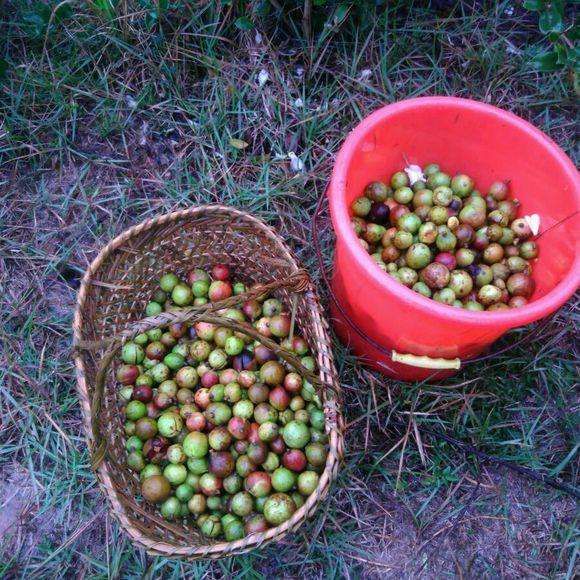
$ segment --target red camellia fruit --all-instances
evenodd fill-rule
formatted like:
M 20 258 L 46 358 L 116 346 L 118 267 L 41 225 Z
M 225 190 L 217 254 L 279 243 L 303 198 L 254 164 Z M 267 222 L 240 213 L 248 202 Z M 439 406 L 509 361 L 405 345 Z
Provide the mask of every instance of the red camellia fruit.
M 297 354 L 301 356 L 306 354 L 308 350 L 308 345 L 304 338 L 298 336 L 294 336 L 292 342 L 292 350 Z
M 244 370 L 239 373 L 238 378 L 238 382 L 243 388 L 249 389 L 257 380 L 255 375 L 252 371 Z
M 235 439 L 239 440 L 243 440 L 247 438 L 250 430 L 250 424 L 244 419 L 240 417 L 232 417 L 229 421 L 227 427 L 229 432 Z
M 261 514 L 256 514 L 246 521 L 244 525 L 244 530 L 247 536 L 257 533 L 262 533 L 268 530 L 269 526 L 265 517 Z
M 116 377 L 119 382 L 124 385 L 130 385 L 135 383 L 135 381 L 139 375 L 139 368 L 135 365 L 121 365 L 117 371 Z
M 441 289 L 448 285 L 450 277 L 449 269 L 444 265 L 438 262 L 433 262 L 422 270 L 420 276 L 422 281 L 431 289 Z
M 283 454 L 286 450 L 286 445 L 284 441 L 282 436 L 279 435 L 274 439 L 270 442 L 270 449 L 275 453 L 279 455 Z
M 160 414 L 160 409 L 157 407 L 153 401 L 152 401 L 148 403 L 147 404 L 147 416 L 154 419 L 158 417 Z
M 271 479 L 269 473 L 254 471 L 248 475 L 245 481 L 245 489 L 255 497 L 264 497 L 270 493 L 271 489 Z
M 250 443 L 246 452 L 247 455 L 250 459 L 255 465 L 260 465 L 264 463 L 267 459 L 268 449 L 264 442 L 260 441 Z
M 238 378 L 238 372 L 232 368 L 222 370 L 219 374 L 219 382 L 224 385 L 226 385 L 232 382 L 237 382 Z
M 189 431 L 203 431 L 206 426 L 207 422 L 205 416 L 200 412 L 193 412 L 187 417 L 186 422 L 186 426 Z
M 281 411 L 285 410 L 289 406 L 290 402 L 290 396 L 286 390 L 282 386 L 278 386 L 271 390 L 269 396 L 269 402 L 276 410 Z
M 253 443 L 261 441 L 259 437 L 258 431 L 259 429 L 259 424 L 255 423 L 251 423 L 249 427 L 248 437 L 249 443 Z
M 304 471 L 307 465 L 307 460 L 305 454 L 301 450 L 297 449 L 290 449 L 283 454 L 282 461 L 283 465 L 288 469 L 295 472 L 300 472 Z
M 202 340 L 209 341 L 213 340 L 216 328 L 214 324 L 202 321 L 195 324 L 195 327 L 194 327 L 198 337 Z
M 228 266 L 224 264 L 217 264 L 212 268 L 211 273 L 213 280 L 225 281 L 230 278 L 230 270 Z
M 457 264 L 456 258 L 452 253 L 448 252 L 441 252 L 436 256 L 435 261 L 447 267 L 450 271 L 455 269 Z
M 262 335 L 266 337 L 271 337 L 272 333 L 270 329 L 270 318 L 266 317 L 262 317 L 256 321 L 254 326 L 258 332 Z
M 284 379 L 284 387 L 288 392 L 293 393 L 298 393 L 301 391 L 303 383 L 302 378 L 299 374 L 291 372 L 286 375 Z
M 214 280 L 209 287 L 208 296 L 211 301 L 219 301 L 231 297 L 233 292 L 231 284 L 228 282 L 218 280 Z
M 208 280 L 208 276 L 207 275 L 203 270 L 199 269 L 194 269 L 187 273 L 187 282 L 190 286 L 194 284 L 196 281 L 201 280 Z
M 158 360 L 162 360 L 167 352 L 167 348 L 160 342 L 156 341 L 151 343 L 147 346 L 145 351 L 146 355 L 149 359 Z
M 230 452 L 225 451 L 211 451 L 209 457 L 209 472 L 214 474 L 220 478 L 225 478 L 233 472 L 235 465 L 234 460 Z
M 246 317 L 252 321 L 256 319 L 261 314 L 262 310 L 260 303 L 256 300 L 249 300 L 242 305 L 242 310 Z
M 172 336 L 177 339 L 182 338 L 185 334 L 187 331 L 187 327 L 185 323 L 179 322 L 177 323 L 171 324 L 169 327 L 169 331 Z
M 148 403 L 152 400 L 153 396 L 153 391 L 151 387 L 147 385 L 140 385 L 133 388 L 132 398 L 136 400 L 140 401 L 144 403 Z
M 208 405 L 209 405 L 211 401 L 210 396 L 210 392 L 208 388 L 199 388 L 195 393 L 195 398 L 194 396 L 195 403 L 198 407 L 202 409 L 206 409 Z
M 165 409 L 169 407 L 175 403 L 175 398 L 167 394 L 162 392 L 158 392 L 155 396 L 153 400 L 154 404 L 159 409 Z
M 201 376 L 201 382 L 202 386 L 208 389 L 215 385 L 215 384 L 219 383 L 219 378 L 218 374 L 214 371 L 208 371 Z
M 265 346 L 260 344 L 254 348 L 254 356 L 258 364 L 262 364 L 271 360 L 276 360 L 277 358 L 276 354 Z
M 391 225 L 395 226 L 397 223 L 399 218 L 403 215 L 411 212 L 405 205 L 399 205 L 391 209 L 390 216 Z
M 279 338 L 283 338 L 289 335 L 291 324 L 291 319 L 289 314 L 285 313 L 281 313 L 270 318 L 269 328 L 271 333 L 275 336 Z
M 241 455 L 245 454 L 250 443 L 246 440 L 239 440 L 234 443 L 234 448 L 236 452 L 240 455 Z

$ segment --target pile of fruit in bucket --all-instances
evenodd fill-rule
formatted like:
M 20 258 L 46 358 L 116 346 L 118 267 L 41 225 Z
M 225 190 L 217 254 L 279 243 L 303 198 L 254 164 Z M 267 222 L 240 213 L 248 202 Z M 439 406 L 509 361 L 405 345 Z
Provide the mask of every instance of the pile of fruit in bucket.
M 531 261 L 539 255 L 536 242 L 530 239 L 533 233 L 526 219 L 517 217 L 519 204 L 517 199 L 509 199 L 509 185 L 504 182 L 494 182 L 485 197 L 475 187 L 474 181 L 468 175 L 460 174 L 451 177 L 436 164 L 428 164 L 412 182 L 405 171 L 392 174 L 389 184 L 378 181 L 372 182 L 365 188 L 363 196 L 356 198 L 352 204 L 352 225 L 363 246 L 383 270 L 404 285 L 422 295 L 444 304 L 475 311 L 492 311 L 525 306 L 534 290 Z
M 159 505 L 162 516 L 169 520 L 187 517 L 193 518 L 203 535 L 233 541 L 252 533 L 265 531 L 288 520 L 317 487 L 328 454 L 324 412 L 313 385 L 280 360 L 272 350 L 245 334 L 205 322 L 190 324 L 179 323 L 138 335 L 123 347 L 116 374 L 125 422 L 127 461 L 130 468 L 139 473 L 142 498 Z M 172 308 L 221 300 L 247 291 L 243 282 L 231 282 L 228 266 L 216 265 L 209 274 L 200 269 L 191 270 L 185 283 L 172 273 L 163 275 L 151 302 L 146 306 L 146 315 L 152 316 Z M 291 335 L 291 318 L 279 299 L 262 296 L 244 303 L 241 309 L 231 308 L 219 313 L 225 317 L 252 324 L 263 335 L 275 340 L 298 357 L 305 368 L 315 370 L 315 364 L 305 340 L 297 334 Z

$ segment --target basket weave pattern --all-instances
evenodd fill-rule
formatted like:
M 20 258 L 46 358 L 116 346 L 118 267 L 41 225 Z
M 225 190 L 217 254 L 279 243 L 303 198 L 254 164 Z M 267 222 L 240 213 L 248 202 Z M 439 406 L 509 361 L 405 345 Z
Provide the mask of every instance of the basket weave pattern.
M 111 504 L 112 511 L 132 540 L 153 554 L 186 559 L 217 558 L 242 553 L 282 537 L 296 528 L 315 511 L 337 473 L 342 453 L 342 419 L 339 409 L 339 387 L 327 328 L 316 293 L 282 240 L 271 229 L 255 218 L 243 212 L 222 206 L 212 205 L 179 211 L 146 221 L 124 232 L 105 247 L 89 267 L 81 283 L 73 325 L 78 389 L 89 446 L 99 479 Z M 114 364 L 109 364 L 122 342 L 147 328 L 159 325 L 159 317 L 142 320 L 144 311 L 162 273 L 172 270 L 182 277 L 193 268 L 208 268 L 217 263 L 228 264 L 237 278 L 249 285 L 257 282 L 277 288 L 273 294 L 296 311 L 296 328 L 307 340 L 318 367 L 315 383 L 322 400 L 329 439 L 329 453 L 318 487 L 291 519 L 280 526 L 230 542 L 209 539 L 201 535 L 190 517 L 173 523 L 163 520 L 154 506 L 136 500 L 140 495 L 139 477 L 126 466 L 125 438 L 114 373 Z M 210 306 L 159 315 L 163 320 L 208 320 L 215 315 Z M 285 357 L 292 365 L 297 357 Z

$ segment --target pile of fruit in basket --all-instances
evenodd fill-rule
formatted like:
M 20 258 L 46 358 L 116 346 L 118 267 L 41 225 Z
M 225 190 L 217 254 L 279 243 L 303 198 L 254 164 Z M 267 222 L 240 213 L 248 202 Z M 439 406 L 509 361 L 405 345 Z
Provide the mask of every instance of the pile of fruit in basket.
M 388 184 L 377 180 L 367 185 L 362 196 L 355 199 L 351 206 L 353 227 L 362 245 L 382 269 L 402 284 L 424 296 L 444 304 L 475 311 L 490 311 L 521 307 L 527 304 L 535 286 L 532 276 L 532 261 L 539 255 L 528 220 L 517 217 L 519 204 L 517 199 L 509 199 L 509 185 L 504 182 L 494 182 L 485 196 L 475 189 L 474 181 L 467 175 L 459 174 L 452 177 L 435 164 L 428 164 L 412 181 L 405 171 L 394 172 Z
M 142 333 L 123 346 L 116 374 L 125 422 L 127 461 L 130 468 L 139 473 L 142 498 L 158 505 L 165 519 L 193 518 L 204 535 L 231 541 L 279 525 L 289 519 L 317 487 L 328 455 L 324 413 L 313 385 L 280 359 L 276 353 L 248 335 L 206 322 L 190 324 L 179 323 Z M 171 309 L 221 300 L 246 291 L 244 283 L 231 281 L 229 267 L 216 264 L 210 274 L 200 269 L 190 271 L 185 282 L 172 273 L 163 275 L 151 302 L 146 306 L 146 315 L 152 316 Z M 224 317 L 252 324 L 261 335 L 278 341 L 281 346 L 299 357 L 304 368 L 315 370 L 315 362 L 304 339 L 291 331 L 291 317 L 279 299 L 262 296 L 256 300 L 248 300 L 240 309 L 232 308 L 219 312 Z

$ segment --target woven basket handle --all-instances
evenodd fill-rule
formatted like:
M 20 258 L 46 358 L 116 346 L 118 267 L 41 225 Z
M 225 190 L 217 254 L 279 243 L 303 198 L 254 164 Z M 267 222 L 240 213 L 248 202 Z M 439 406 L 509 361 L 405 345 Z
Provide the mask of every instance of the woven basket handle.
M 93 468 L 97 468 L 106 455 L 106 441 L 101 434 L 99 419 L 103 400 L 106 373 L 116 354 L 125 342 L 140 334 L 152 329 L 178 323 L 186 323 L 206 322 L 229 328 L 236 332 L 247 334 L 274 352 L 310 382 L 322 390 L 326 396 L 330 390 L 333 395 L 337 395 L 334 385 L 330 382 L 322 382 L 318 375 L 305 367 L 297 356 L 282 347 L 276 342 L 264 336 L 249 324 L 219 315 L 215 312 L 238 306 L 249 300 L 282 288 L 295 292 L 303 292 L 310 289 L 310 281 L 307 273 L 303 270 L 299 270 L 287 278 L 253 288 L 246 292 L 221 301 L 165 312 L 137 321 L 114 337 L 97 342 L 83 341 L 75 345 L 76 348 L 86 350 L 99 350 L 105 347 L 107 348 L 98 367 L 95 380 L 95 388 L 92 403 L 91 423 L 93 440 L 92 461 Z M 295 314 L 295 307 L 292 312 L 291 333 L 293 333 Z M 337 422 L 337 417 L 327 417 L 332 421 Z

